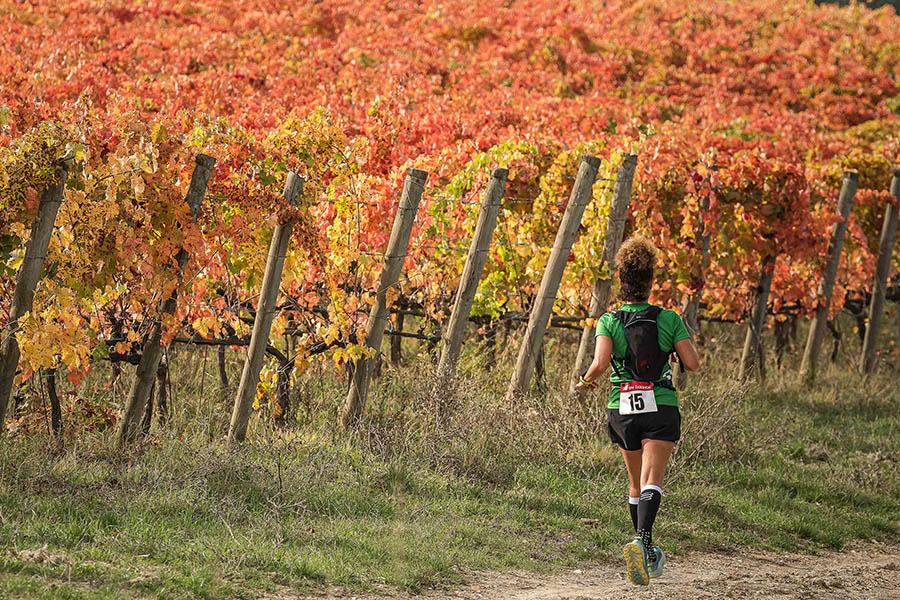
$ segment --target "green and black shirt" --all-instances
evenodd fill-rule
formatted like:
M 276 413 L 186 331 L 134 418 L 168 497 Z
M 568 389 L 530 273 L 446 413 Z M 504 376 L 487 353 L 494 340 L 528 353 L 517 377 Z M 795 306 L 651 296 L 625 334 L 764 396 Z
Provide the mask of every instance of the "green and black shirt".
M 664 352 L 673 352 L 675 343 L 681 340 L 691 338 L 680 316 L 675 311 L 662 309 L 657 318 L 658 337 L 659 349 Z M 613 345 L 613 356 L 623 361 L 626 355 L 627 345 L 623 324 L 610 312 L 601 316 L 597 324 L 596 336 L 606 336 L 612 339 Z M 608 403 L 608 409 L 619 409 L 620 383 L 634 380 L 626 378 L 622 378 L 613 370 L 610 376 L 612 387 Z M 654 394 L 658 405 L 678 406 L 676 390 L 662 387 L 654 387 Z M 647 302 L 638 304 L 626 304 L 621 307 L 622 311 L 636 312 L 651 307 Z M 671 380 L 672 375 L 671 367 L 667 365 L 661 378 Z

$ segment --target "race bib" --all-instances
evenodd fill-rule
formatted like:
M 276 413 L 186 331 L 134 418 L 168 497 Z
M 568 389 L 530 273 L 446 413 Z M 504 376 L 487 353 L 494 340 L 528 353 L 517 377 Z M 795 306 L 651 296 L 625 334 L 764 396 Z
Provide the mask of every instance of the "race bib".
M 652 382 L 625 382 L 620 385 L 619 415 L 625 415 L 657 412 L 657 406 Z

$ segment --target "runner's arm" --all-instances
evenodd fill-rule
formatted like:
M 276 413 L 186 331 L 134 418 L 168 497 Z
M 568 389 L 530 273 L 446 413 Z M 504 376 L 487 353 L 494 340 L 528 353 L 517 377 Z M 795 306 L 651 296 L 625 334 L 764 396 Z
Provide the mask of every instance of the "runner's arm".
M 612 339 L 605 335 L 598 335 L 596 339 L 594 358 L 592 363 L 587 371 L 583 376 L 583 380 L 591 384 L 595 383 L 609 367 L 612 354 Z
M 690 338 L 685 338 L 675 343 L 674 348 L 678 356 L 679 360 L 686 370 L 691 371 L 695 371 L 699 369 L 700 361 L 699 356 Z

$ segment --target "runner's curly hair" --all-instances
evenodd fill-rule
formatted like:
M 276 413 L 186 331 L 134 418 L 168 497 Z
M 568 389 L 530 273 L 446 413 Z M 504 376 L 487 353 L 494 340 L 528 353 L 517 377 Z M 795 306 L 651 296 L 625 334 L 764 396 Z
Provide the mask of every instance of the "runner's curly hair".
M 646 302 L 650 294 L 654 278 L 654 271 L 657 261 L 657 249 L 653 243 L 644 236 L 637 235 L 629 238 L 624 242 L 616 254 L 615 261 L 618 270 L 620 285 L 618 294 L 621 301 L 635 303 Z

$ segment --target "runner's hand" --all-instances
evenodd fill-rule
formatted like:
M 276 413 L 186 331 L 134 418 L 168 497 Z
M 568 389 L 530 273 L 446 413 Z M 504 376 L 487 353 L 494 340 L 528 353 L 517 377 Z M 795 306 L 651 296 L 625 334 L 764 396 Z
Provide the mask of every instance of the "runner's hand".
M 582 376 L 579 381 L 574 388 L 576 392 L 580 392 L 586 390 L 595 389 L 597 386 L 597 381 L 589 382 L 585 381 Z

